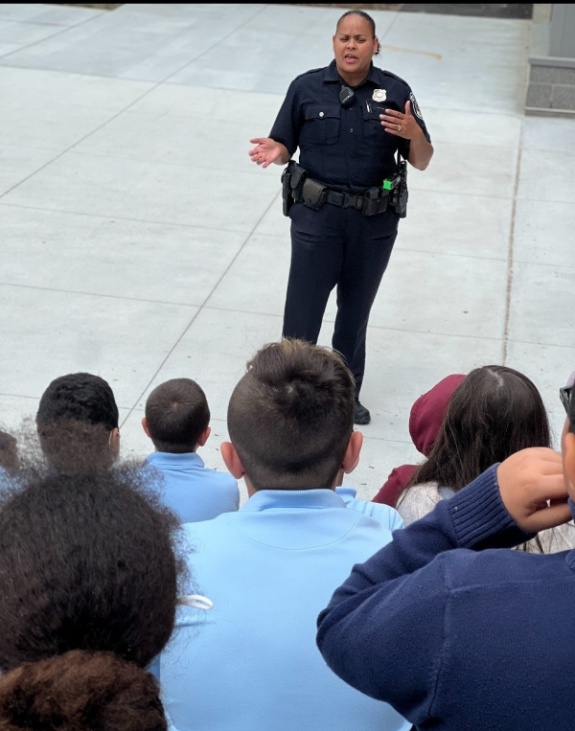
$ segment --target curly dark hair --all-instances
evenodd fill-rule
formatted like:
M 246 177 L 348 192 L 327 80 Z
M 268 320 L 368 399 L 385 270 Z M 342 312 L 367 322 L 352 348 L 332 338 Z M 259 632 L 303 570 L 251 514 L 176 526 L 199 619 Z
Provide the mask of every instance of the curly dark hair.
M 10 671 L 24 662 L 36 661 L 77 649 L 88 651 L 107 651 L 144 668 L 161 651 L 173 630 L 179 578 L 183 565 L 174 549 L 179 521 L 153 494 L 146 492 L 141 471 L 127 465 L 104 473 L 78 476 L 56 475 L 45 476 L 21 474 L 16 485 L 0 493 L 0 671 Z
M 89 653 L 74 649 L 68 653 L 34 663 L 26 663 L 0 678 L 0 728 L 4 731 L 82 731 L 165 731 L 167 726 L 157 684 L 154 678 L 135 664 L 126 662 L 109 653 Z

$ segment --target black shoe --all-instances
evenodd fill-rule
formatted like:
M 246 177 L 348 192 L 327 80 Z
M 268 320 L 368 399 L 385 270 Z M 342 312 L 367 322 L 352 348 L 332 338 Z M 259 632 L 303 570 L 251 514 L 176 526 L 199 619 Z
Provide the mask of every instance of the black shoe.
M 355 401 L 354 416 L 354 424 L 364 425 L 370 423 L 371 417 L 369 410 L 365 407 L 357 400 Z

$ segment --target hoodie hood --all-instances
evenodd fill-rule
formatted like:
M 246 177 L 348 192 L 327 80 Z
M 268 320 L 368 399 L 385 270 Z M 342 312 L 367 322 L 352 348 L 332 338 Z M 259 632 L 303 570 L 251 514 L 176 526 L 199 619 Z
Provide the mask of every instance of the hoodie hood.
M 446 411 L 448 403 L 453 393 L 466 376 L 462 374 L 452 374 L 439 381 L 436 385 L 417 399 L 411 408 L 409 423 L 409 430 L 412 440 L 418 451 L 427 457 L 431 450 L 440 430 Z

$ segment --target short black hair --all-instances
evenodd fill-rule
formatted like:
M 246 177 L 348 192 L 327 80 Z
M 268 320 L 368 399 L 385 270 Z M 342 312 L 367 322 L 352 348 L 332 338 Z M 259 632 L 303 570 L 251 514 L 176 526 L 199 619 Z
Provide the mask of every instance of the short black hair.
M 202 432 L 209 426 L 210 412 L 204 391 L 196 382 L 188 378 L 178 378 L 166 381 L 155 388 L 150 394 L 146 402 L 145 413 L 148 428 L 153 444 L 158 451 L 173 453 L 183 453 L 195 451 Z
M 247 371 L 234 390 L 228 406 L 228 427 L 230 438 L 240 458 L 247 476 L 255 489 L 298 489 L 331 488 L 341 466 L 353 429 L 355 393 L 353 376 L 341 357 L 334 351 L 298 339 L 285 339 L 264 346 L 247 365 Z
M 61 376 L 53 380 L 46 389 L 41 397 L 37 414 L 37 422 L 45 424 L 57 422 L 64 420 L 74 420 L 95 425 L 102 425 L 110 430 L 118 427 L 119 419 L 119 413 L 113 392 L 108 382 L 99 376 L 81 372 Z
M 53 468 L 65 473 L 75 473 L 105 470 L 113 464 L 117 455 L 110 449 L 110 432 L 119 426 L 119 411 L 110 384 L 99 376 L 82 372 L 61 376 L 52 381 L 42 395 L 36 417 L 36 423 L 41 445 L 46 458 Z

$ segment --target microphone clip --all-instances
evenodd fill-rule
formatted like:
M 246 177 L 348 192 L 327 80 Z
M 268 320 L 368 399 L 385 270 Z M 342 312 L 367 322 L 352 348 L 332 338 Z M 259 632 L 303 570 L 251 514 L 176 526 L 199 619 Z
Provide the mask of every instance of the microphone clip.
M 354 102 L 355 98 L 355 94 L 352 89 L 347 86 L 342 86 L 339 94 L 339 98 L 341 105 L 345 108 L 351 106 Z

